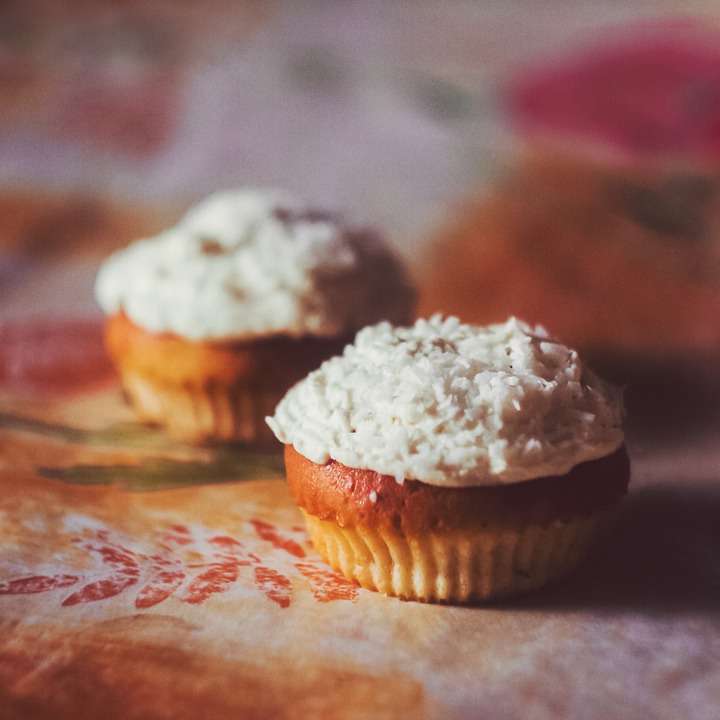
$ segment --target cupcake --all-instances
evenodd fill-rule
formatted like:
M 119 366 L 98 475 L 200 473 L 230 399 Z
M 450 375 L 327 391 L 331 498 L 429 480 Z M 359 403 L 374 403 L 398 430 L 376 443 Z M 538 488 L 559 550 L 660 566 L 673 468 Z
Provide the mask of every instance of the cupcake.
M 364 587 L 407 599 L 440 602 L 485 600 L 527 592 L 574 569 L 627 490 L 630 469 L 621 427 L 623 412 L 620 392 L 585 367 L 575 351 L 550 338 L 541 327 L 533 328 L 515 319 L 483 327 L 460 323 L 456 318 L 436 316 L 405 328 L 385 322 L 363 329 L 339 357 L 332 358 L 289 391 L 267 422 L 284 445 L 288 485 L 304 516 L 315 548 L 329 564 Z
M 263 418 L 272 411 L 286 390 L 327 358 L 339 353 L 360 326 L 385 319 L 405 323 L 412 317 L 414 293 L 400 264 L 373 232 L 344 225 L 337 216 L 313 208 L 282 192 L 241 189 L 214 194 L 189 211 L 175 226 L 157 236 L 134 243 L 110 256 L 101 267 L 96 282 L 96 298 L 107 316 L 106 346 L 118 369 L 127 398 L 143 420 L 163 425 L 176 435 L 191 441 L 214 440 L 260 442 L 272 439 Z

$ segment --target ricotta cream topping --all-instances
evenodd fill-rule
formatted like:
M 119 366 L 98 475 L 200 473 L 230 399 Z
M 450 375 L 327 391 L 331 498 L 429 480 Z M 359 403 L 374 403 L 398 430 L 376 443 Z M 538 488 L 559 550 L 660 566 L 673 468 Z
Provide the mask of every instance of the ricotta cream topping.
M 542 327 L 533 328 L 513 317 L 504 323 L 481 327 L 460 323 L 458 318 L 435 316 L 417 321 L 413 327 L 394 327 L 386 322 L 362 329 L 341 356 L 330 359 L 290 390 L 267 421 L 279 440 L 320 465 L 331 458 L 348 466 L 394 476 L 399 483 L 408 478 L 439 486 L 468 486 L 501 484 L 566 473 L 576 464 L 609 454 L 623 444 L 621 391 L 586 369 L 575 351 L 550 338 Z
M 340 335 L 381 319 L 405 323 L 411 318 L 414 295 L 398 262 L 374 233 L 344 226 L 335 216 L 314 209 L 281 192 L 242 189 L 214 194 L 189 211 L 175 227 L 116 252 L 101 266 L 96 283 L 96 297 L 107 315 L 123 311 L 134 323 L 153 332 L 171 332 L 192 340 L 215 340 L 268 336 L 273 334 L 331 336 Z

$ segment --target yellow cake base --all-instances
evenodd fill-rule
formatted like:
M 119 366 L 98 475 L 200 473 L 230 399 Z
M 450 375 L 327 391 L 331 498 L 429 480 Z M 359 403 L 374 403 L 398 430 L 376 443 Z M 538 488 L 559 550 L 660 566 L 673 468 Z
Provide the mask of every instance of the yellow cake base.
M 343 528 L 333 522 L 322 520 L 303 511 L 308 530 L 315 548 L 328 564 L 365 588 L 401 598 L 431 602 L 461 603 L 487 600 L 521 594 L 540 587 L 574 569 L 586 553 L 593 540 L 607 524 L 613 511 L 605 510 L 593 515 L 558 521 L 546 526 L 532 525 L 516 530 L 506 529 L 450 530 L 408 537 L 392 530 L 359 527 Z
M 269 390 L 263 391 L 248 385 L 236 384 L 230 387 L 219 383 L 198 387 L 159 382 L 135 372 L 122 372 L 122 384 L 129 399 L 141 420 L 165 426 L 173 435 L 190 442 L 201 442 L 212 440 L 246 442 L 263 445 L 274 442 L 274 437 L 265 422 L 265 417 L 272 414 L 283 393 Z

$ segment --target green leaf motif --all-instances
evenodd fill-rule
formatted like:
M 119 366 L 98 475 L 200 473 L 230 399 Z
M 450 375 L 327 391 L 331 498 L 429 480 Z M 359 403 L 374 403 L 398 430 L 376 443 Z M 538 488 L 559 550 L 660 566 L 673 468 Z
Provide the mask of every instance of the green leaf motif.
M 133 449 L 167 449 L 176 446 L 165 434 L 154 428 L 136 423 L 117 423 L 100 429 L 84 429 L 56 423 L 50 423 L 34 418 L 17 415 L 10 413 L 0 412 L 0 429 L 30 433 L 62 441 L 94 447 L 121 447 Z
M 42 476 L 73 484 L 88 485 L 112 484 L 129 491 L 150 491 L 198 485 L 265 479 L 282 478 L 282 460 L 279 455 L 261 454 L 238 448 L 220 450 L 212 462 L 180 461 L 161 458 L 150 459 L 139 465 L 75 465 L 67 467 L 38 467 L 38 471 Z
M 209 460 L 186 461 L 162 457 L 150 457 L 136 465 L 104 464 L 86 464 L 63 467 L 38 467 L 37 471 L 43 476 L 69 483 L 85 485 L 113 484 L 130 491 L 146 491 L 207 484 L 263 479 L 281 478 L 283 469 L 282 457 L 279 453 L 261 452 L 244 445 L 220 445 L 206 448 L 212 454 Z M 95 448 L 154 450 L 159 454 L 183 447 L 158 430 L 134 423 L 123 423 L 96 430 L 83 429 L 0 412 L 0 428 L 18 432 L 26 432 L 64 442 Z

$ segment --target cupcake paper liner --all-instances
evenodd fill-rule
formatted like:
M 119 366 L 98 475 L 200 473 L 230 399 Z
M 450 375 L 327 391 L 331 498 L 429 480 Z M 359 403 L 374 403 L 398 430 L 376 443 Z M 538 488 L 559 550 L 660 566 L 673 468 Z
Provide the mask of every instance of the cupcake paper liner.
M 615 512 L 605 509 L 594 514 L 556 521 L 544 526 L 533 524 L 513 530 L 488 528 L 437 531 L 414 535 L 404 535 L 394 530 L 363 527 L 341 527 L 334 522 L 323 520 L 302 511 L 314 546 L 326 562 L 362 587 L 406 599 L 434 602 L 460 603 L 487 600 L 519 594 L 535 589 L 572 571 L 584 556 L 595 538 L 608 524 Z
M 201 386 L 185 384 L 181 385 L 162 382 L 131 372 L 122 372 L 123 386 L 140 419 L 166 426 L 171 433 L 187 441 L 200 442 L 208 440 L 237 441 L 250 442 L 256 444 L 268 444 L 274 441 L 274 436 L 265 423 L 265 417 L 272 414 L 283 393 L 242 383 L 230 385 L 211 383 Z

